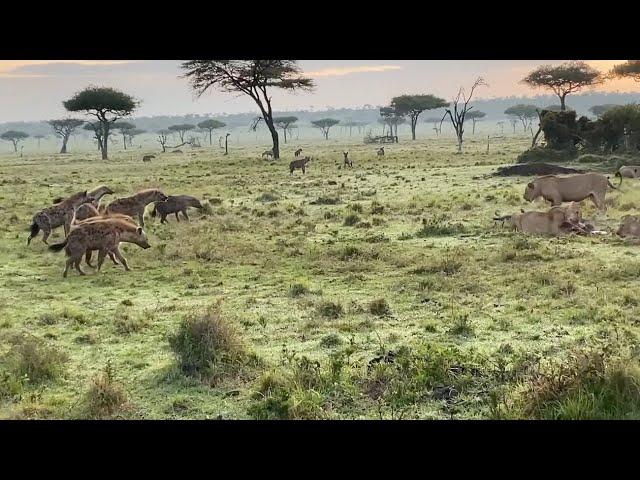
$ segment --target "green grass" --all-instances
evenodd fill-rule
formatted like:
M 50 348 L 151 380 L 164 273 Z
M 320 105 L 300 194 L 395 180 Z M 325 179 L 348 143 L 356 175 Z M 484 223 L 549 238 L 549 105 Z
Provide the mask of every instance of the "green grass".
M 265 162 L 258 158 L 267 145 L 236 146 L 226 158 L 216 149 L 194 149 L 195 156 L 166 154 L 149 163 L 115 149 L 106 163 L 93 152 L 65 155 L 1 156 L 0 165 L 0 418 L 445 418 L 493 418 L 500 416 L 535 418 L 638 418 L 633 409 L 636 359 L 631 348 L 638 340 L 640 250 L 635 244 L 612 237 L 525 238 L 494 223 L 491 217 L 544 206 L 522 200 L 526 177 L 483 177 L 499 166 L 512 163 L 530 141 L 524 137 L 493 145 L 488 156 L 482 135 L 468 137 L 463 155 L 456 155 L 453 139 L 406 140 L 389 147 L 384 159 L 376 156 L 374 147 L 341 140 L 302 142 L 285 146 L 282 161 Z M 147 216 L 148 251 L 126 243 L 121 248 L 132 269 L 129 273 L 107 260 L 100 274 L 62 276 L 64 253 L 50 253 L 39 237 L 25 245 L 32 216 L 58 196 L 104 184 L 118 192 L 106 201 L 144 188 L 161 187 L 165 193 L 195 195 L 210 206 L 207 212 L 190 211 L 191 220 L 164 224 Z M 575 384 L 574 393 L 553 397 L 554 406 L 532 402 L 529 386 L 539 372 L 532 366 L 539 357 L 571 366 L 570 353 L 578 347 L 609 344 L 612 359 L 601 375 Z M 640 203 L 640 185 L 630 181 L 607 197 L 614 200 L 605 215 L 585 201 L 584 216 L 599 229 L 612 229 Z M 216 328 L 191 329 L 187 319 L 207 319 L 209 306 L 217 302 L 221 331 L 230 332 L 230 351 L 218 348 Z M 288 163 L 297 146 L 320 158 L 305 176 L 289 176 Z M 342 149 L 350 148 L 354 170 L 339 169 Z M 395 361 L 369 362 L 392 351 Z M 53 244 L 63 237 L 59 228 L 49 240 Z M 617 357 L 626 359 L 623 373 L 614 361 Z M 32 335 L 37 341 L 14 342 Z

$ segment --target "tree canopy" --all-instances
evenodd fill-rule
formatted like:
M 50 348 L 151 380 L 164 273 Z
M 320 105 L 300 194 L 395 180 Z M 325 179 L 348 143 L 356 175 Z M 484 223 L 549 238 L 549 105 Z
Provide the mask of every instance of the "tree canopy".
M 82 120 L 73 118 L 63 118 L 65 119 L 52 120 L 48 121 L 49 125 L 53 128 L 54 134 L 62 139 L 62 145 L 60 153 L 67 153 L 67 143 L 70 136 L 75 129 L 86 123 Z
M 5 132 L 0 135 L 0 139 L 12 142 L 14 150 L 17 154 L 17 147 L 20 142 L 29 137 L 27 133 L 20 131 L 8 130 L 10 131 Z
M 534 88 L 538 87 L 552 90 L 560 99 L 561 110 L 565 111 L 565 99 L 568 94 L 581 90 L 585 87 L 597 84 L 602 82 L 604 78 L 600 72 L 582 61 L 569 61 L 558 66 L 544 65 L 540 66 L 526 76 L 522 82 Z
M 312 79 L 303 76 L 300 68 L 295 60 L 191 60 L 183 63 L 181 67 L 185 72 L 184 77 L 188 80 L 191 87 L 199 97 L 211 88 L 230 93 L 242 93 L 252 98 L 259 108 L 266 125 L 269 129 L 272 137 L 274 158 L 279 159 L 279 142 L 277 130 L 274 124 L 271 100 L 272 95 L 271 90 L 275 88 L 290 91 L 302 90 L 310 91 L 315 87 Z
M 611 109 L 616 107 L 620 105 L 612 104 L 604 104 L 602 105 L 595 105 L 589 108 L 589 112 L 590 112 L 597 117 L 601 117 L 604 113 Z
M 622 78 L 626 77 L 629 78 L 633 78 L 635 81 L 640 82 L 640 60 L 627 60 L 627 62 L 620 64 L 614 66 L 610 73 L 613 77 Z
M 434 96 L 430 94 L 420 94 L 416 95 L 403 95 L 392 98 L 390 105 L 398 116 L 409 116 L 411 121 L 412 140 L 416 140 L 415 131 L 419 115 L 424 111 L 441 108 L 448 106 L 448 102 L 443 99 Z
M 523 128 L 526 133 L 527 126 L 531 123 L 533 119 L 538 117 L 538 107 L 534 105 L 528 104 L 518 104 L 508 108 L 503 112 L 507 115 L 511 117 L 516 118 L 522 122 Z
M 181 142 L 185 143 L 184 136 L 186 132 L 192 130 L 196 128 L 196 126 L 192 124 L 180 124 L 176 125 L 173 125 L 168 127 L 169 132 L 176 133 L 179 137 Z
M 291 129 L 294 123 L 298 121 L 298 117 L 292 116 L 282 116 L 280 117 L 274 117 L 273 120 L 274 123 L 277 127 L 282 129 L 284 133 L 284 143 L 287 143 L 287 131 Z
M 226 126 L 226 123 L 213 119 L 208 119 L 197 124 L 198 127 L 204 130 L 208 131 L 209 135 L 210 145 L 212 145 L 212 131 L 216 129 L 222 128 Z

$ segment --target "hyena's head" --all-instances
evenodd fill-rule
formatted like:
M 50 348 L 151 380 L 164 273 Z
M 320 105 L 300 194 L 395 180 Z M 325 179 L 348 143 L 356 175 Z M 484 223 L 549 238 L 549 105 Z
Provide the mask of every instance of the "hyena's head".
M 345 152 L 343 152 L 344 159 L 347 160 L 348 158 L 348 156 L 349 152 L 347 151 Z
M 151 191 L 151 201 L 154 202 L 163 202 L 167 200 L 168 196 L 164 194 L 161 190 L 157 189 L 155 189 Z
M 144 249 L 150 248 L 151 246 L 148 242 L 148 238 L 146 233 L 142 227 L 138 227 L 134 230 L 128 230 L 122 233 L 120 237 L 122 241 L 133 243 L 139 246 Z

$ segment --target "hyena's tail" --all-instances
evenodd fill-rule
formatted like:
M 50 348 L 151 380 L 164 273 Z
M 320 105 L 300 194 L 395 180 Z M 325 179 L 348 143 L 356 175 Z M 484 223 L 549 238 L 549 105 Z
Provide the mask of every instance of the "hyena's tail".
M 58 197 L 53 200 L 53 204 L 56 204 L 61 202 L 65 199 L 62 197 Z
M 32 239 L 33 238 L 39 233 L 40 229 L 39 225 L 35 221 L 31 224 L 30 229 L 30 234 L 27 240 L 27 244 L 29 245 Z
M 56 244 L 51 245 L 47 248 L 50 248 L 48 249 L 54 252 L 58 252 L 65 248 L 68 242 L 68 238 L 66 238 L 63 242 Z

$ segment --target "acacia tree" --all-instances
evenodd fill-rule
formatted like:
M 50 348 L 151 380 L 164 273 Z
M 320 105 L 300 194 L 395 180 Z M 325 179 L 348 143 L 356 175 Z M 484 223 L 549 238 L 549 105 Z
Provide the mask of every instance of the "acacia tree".
M 496 122 L 496 125 L 500 126 L 501 130 L 501 134 L 504 134 L 504 121 L 500 121 Z
M 198 127 L 202 129 L 207 130 L 209 134 L 210 146 L 212 146 L 212 131 L 216 129 L 222 128 L 226 126 L 226 124 L 217 120 L 213 119 L 209 119 L 204 121 L 197 124 Z
M 133 139 L 137 136 L 146 133 L 146 130 L 134 128 L 127 132 L 127 137 L 129 145 L 129 146 L 133 146 Z
M 394 110 L 398 116 L 408 116 L 410 119 L 412 136 L 412 140 L 416 139 L 415 131 L 418 119 L 420 115 L 423 111 L 446 107 L 448 104 L 445 100 L 429 94 L 421 94 L 419 95 L 401 95 L 392 99 L 390 105 Z
M 451 103 L 449 107 L 445 109 L 445 114 L 442 118 L 441 123 L 447 115 L 448 115 L 456 133 L 458 153 L 462 153 L 462 149 L 464 129 L 464 124 L 467 114 L 473 107 L 469 105 L 476 88 L 480 86 L 488 86 L 482 77 L 478 77 L 472 86 L 467 98 L 464 88 L 460 87 L 456 98 Z
M 259 108 L 263 119 L 272 136 L 274 158 L 279 159 L 279 142 L 277 130 L 273 120 L 271 89 L 280 89 L 293 92 L 297 90 L 310 91 L 314 88 L 313 80 L 304 77 L 296 61 L 292 60 L 193 60 L 182 63 L 182 67 L 186 72 L 185 76 L 198 97 L 212 87 L 225 92 L 235 93 L 240 92 L 252 98 Z
M 566 110 L 565 99 L 567 95 L 581 90 L 585 87 L 595 85 L 600 83 L 605 79 L 600 72 L 582 61 L 570 61 L 557 66 L 543 65 L 534 70 L 525 77 L 522 82 L 534 88 L 544 88 L 552 90 L 559 98 L 562 111 Z
M 322 132 L 326 140 L 328 140 L 329 131 L 332 126 L 337 125 L 340 121 L 335 119 L 329 118 L 324 118 L 326 119 L 321 119 L 310 122 L 314 127 L 319 128 Z
M 397 129 L 398 125 L 405 122 L 405 117 L 398 112 L 392 107 L 382 107 L 380 109 L 381 123 L 385 124 L 389 127 L 390 135 L 395 137 L 396 144 L 398 142 Z
M 636 82 L 640 82 L 640 60 L 628 60 L 625 63 L 614 66 L 610 73 L 610 77 L 621 78 L 633 78 Z
M 74 95 L 70 100 L 63 101 L 63 105 L 67 111 L 74 112 L 83 111 L 86 115 L 91 115 L 96 117 L 102 131 L 101 136 L 103 140 L 99 144 L 101 145 L 102 159 L 107 161 L 108 157 L 108 142 L 111 125 L 119 119 L 129 115 L 137 108 L 139 102 L 129 95 L 112 88 L 90 86 Z
M 165 153 L 166 151 L 166 145 L 168 141 L 168 136 L 172 133 L 170 130 L 162 129 L 157 132 L 158 138 L 158 142 L 161 144 L 162 148 L 162 152 Z
M 508 108 L 503 112 L 511 118 L 518 119 L 522 123 L 523 127 L 523 131 L 525 132 L 532 122 L 534 118 L 538 118 L 538 107 L 532 105 L 518 104 Z M 514 132 L 515 134 L 515 127 Z
M 168 130 L 178 135 L 179 138 L 182 143 L 178 146 L 181 146 L 190 142 L 185 141 L 184 137 L 187 131 L 190 131 L 196 128 L 194 124 L 180 124 L 176 125 L 168 126 Z M 176 148 L 178 147 L 173 147 Z
M 116 122 L 112 124 L 111 128 L 119 131 L 122 136 L 123 140 L 123 145 L 125 150 L 127 149 L 127 145 L 126 141 L 131 132 L 136 128 L 134 124 L 127 122 Z
M 281 117 L 273 117 L 273 121 L 276 127 L 282 129 L 284 133 L 284 143 L 287 144 L 287 131 L 298 121 L 298 117 L 292 116 L 285 116 Z
M 471 119 L 472 121 L 472 134 L 476 134 L 475 133 L 476 122 L 479 121 L 487 115 L 485 114 L 487 113 L 476 110 L 472 111 L 469 111 L 467 115 L 467 119 Z
M 437 117 L 431 117 L 424 120 L 425 123 L 432 123 L 433 125 L 433 129 L 436 133 L 438 136 L 441 132 L 440 126 L 441 118 Z
M 10 130 L 0 135 L 1 139 L 12 142 L 14 149 L 15 153 L 17 153 L 19 143 L 25 139 L 29 137 L 29 134 L 21 131 L 16 131 Z
M 41 139 L 42 139 L 46 138 L 46 135 L 38 134 L 37 134 L 33 136 L 38 142 L 38 149 L 40 149 L 40 143 Z
M 69 138 L 75 129 L 79 127 L 85 123 L 83 120 L 71 118 L 64 118 L 66 119 L 53 120 L 47 121 L 53 130 L 55 135 L 62 139 L 62 146 L 60 152 L 62 154 L 67 153 L 67 143 Z
M 617 107 L 619 105 L 613 104 L 605 104 L 601 105 L 595 105 L 589 108 L 588 111 L 592 113 L 595 116 L 599 118 L 605 113 L 613 108 Z

